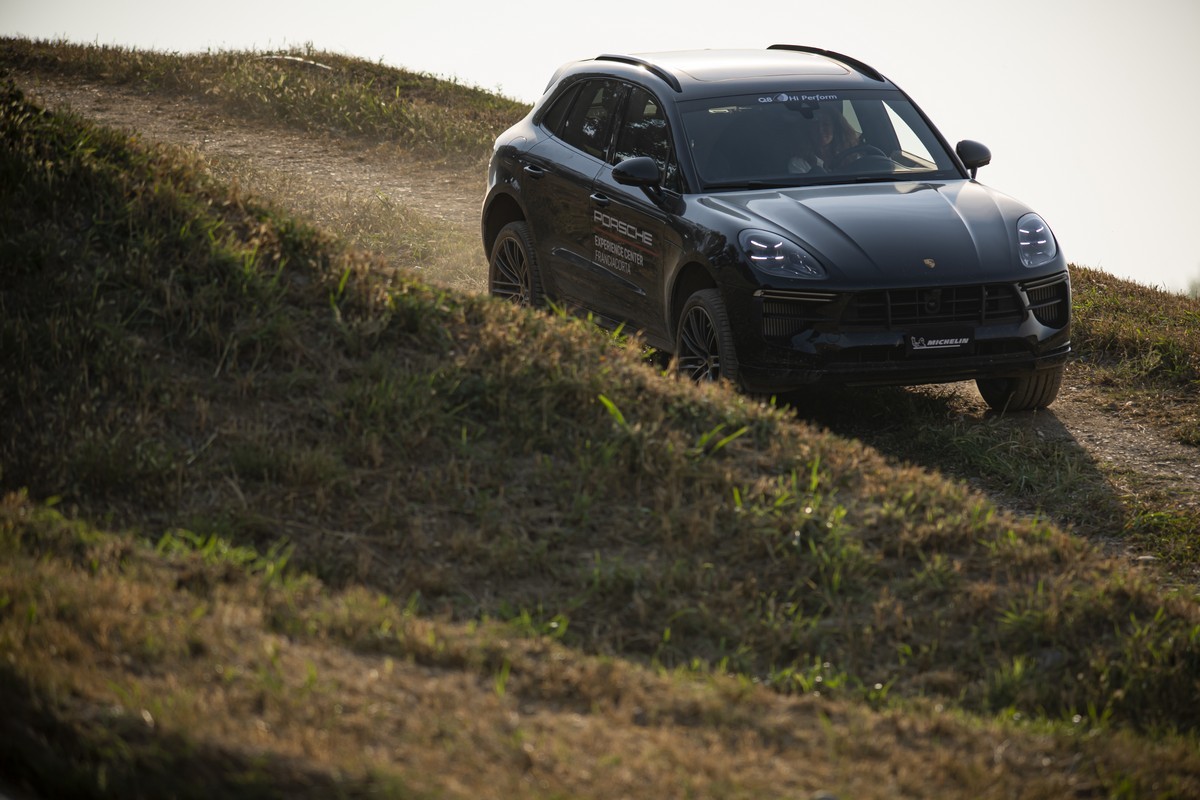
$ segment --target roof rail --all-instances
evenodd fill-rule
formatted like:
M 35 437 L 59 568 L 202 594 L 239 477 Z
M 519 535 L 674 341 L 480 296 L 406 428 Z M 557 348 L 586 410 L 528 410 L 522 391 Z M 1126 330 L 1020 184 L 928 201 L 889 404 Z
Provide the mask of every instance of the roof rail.
M 853 68 L 867 77 L 880 82 L 885 82 L 886 78 L 874 68 L 855 58 L 829 50 L 809 46 L 784 44 L 772 44 L 767 49 L 773 50 L 786 50 L 821 55 Z
M 646 69 L 664 81 L 677 93 L 682 92 L 682 87 L 677 77 L 660 66 L 649 61 L 635 56 L 612 54 L 601 54 L 593 60 L 609 60 L 639 66 Z

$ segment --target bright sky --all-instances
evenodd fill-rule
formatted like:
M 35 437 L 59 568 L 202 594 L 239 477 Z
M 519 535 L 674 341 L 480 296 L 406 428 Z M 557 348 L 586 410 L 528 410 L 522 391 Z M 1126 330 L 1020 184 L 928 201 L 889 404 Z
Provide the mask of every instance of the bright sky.
M 0 34 L 181 52 L 280 48 L 306 45 L 458 80 L 529 102 L 537 98 L 554 69 L 564 62 L 601 53 L 720 47 L 762 47 L 777 42 L 807 44 L 847 53 L 871 64 L 906 90 L 952 142 L 971 137 L 990 146 L 994 162 L 979 173 L 982 181 L 1031 205 L 1052 225 L 1069 260 L 1148 284 L 1181 290 L 1200 275 L 1200 239 L 1192 228 L 1200 223 L 1200 153 L 1192 152 L 1200 124 L 1196 85 L 1200 73 L 1200 2 L 1193 0 L 1047 0 L 1019 3 L 997 0 L 862 0 L 852 3 L 758 0 L 655 3 L 644 0 L 606 0 L 602 3 L 405 2 L 292 0 L 288 4 L 241 0 L 211 0 L 187 8 L 159 0 L 0 0 Z

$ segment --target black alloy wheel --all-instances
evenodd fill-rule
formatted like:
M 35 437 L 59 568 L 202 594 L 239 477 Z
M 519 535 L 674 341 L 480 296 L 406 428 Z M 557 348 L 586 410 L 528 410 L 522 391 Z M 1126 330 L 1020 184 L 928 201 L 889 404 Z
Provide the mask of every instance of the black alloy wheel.
M 540 277 L 536 263 L 533 242 L 526 223 L 519 221 L 510 223 L 501 230 L 494 243 L 489 261 L 489 292 L 494 296 L 507 299 L 520 305 L 537 307 L 541 304 L 542 293 Z
M 720 290 L 716 289 L 706 289 L 694 293 L 687 301 L 681 314 L 676 335 L 676 360 L 678 372 L 697 382 L 725 380 L 737 383 L 738 364 L 734 348 L 732 334 Z

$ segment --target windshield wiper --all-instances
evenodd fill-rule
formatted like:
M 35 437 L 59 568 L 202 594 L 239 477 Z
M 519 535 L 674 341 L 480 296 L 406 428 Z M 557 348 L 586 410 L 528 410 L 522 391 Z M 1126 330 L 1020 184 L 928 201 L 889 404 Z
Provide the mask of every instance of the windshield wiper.
M 913 177 L 893 173 L 879 174 L 850 175 L 844 174 L 826 174 L 795 179 L 757 180 L 705 183 L 704 191 L 723 190 L 742 190 L 794 188 L 848 184 L 871 183 L 902 182 L 914 180 Z
M 902 182 L 912 180 L 911 178 L 898 177 L 894 172 L 890 174 L 876 175 L 846 176 L 842 182 L 864 183 L 887 182 Z
M 731 190 L 748 189 L 793 188 L 810 184 L 806 181 L 798 182 L 794 180 L 784 180 L 757 180 L 717 183 L 704 183 L 705 190 L 721 190 L 726 189 Z

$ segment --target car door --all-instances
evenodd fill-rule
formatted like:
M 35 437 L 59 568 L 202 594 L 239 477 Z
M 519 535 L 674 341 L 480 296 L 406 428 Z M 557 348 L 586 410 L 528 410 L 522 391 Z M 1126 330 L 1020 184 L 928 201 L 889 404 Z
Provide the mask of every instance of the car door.
M 565 113 L 549 114 L 552 135 L 528 150 L 523 168 L 524 194 L 547 293 L 553 300 L 594 311 L 591 271 L 591 195 L 596 175 L 604 167 L 613 123 L 626 87 L 619 81 L 608 79 L 588 79 L 571 92 Z
M 613 178 L 613 169 L 625 159 L 650 156 L 656 163 L 663 178 L 658 190 L 668 195 L 680 189 L 677 163 L 672 154 L 669 125 L 661 104 L 647 89 L 636 86 L 630 88 L 609 159 L 596 177 L 590 199 L 591 247 L 592 269 L 589 276 L 589 291 L 598 312 L 654 339 L 668 339 L 664 294 L 664 276 L 672 269 L 671 258 L 679 256 L 678 237 L 673 234 L 665 194 L 656 198 L 641 188 L 622 185 Z

